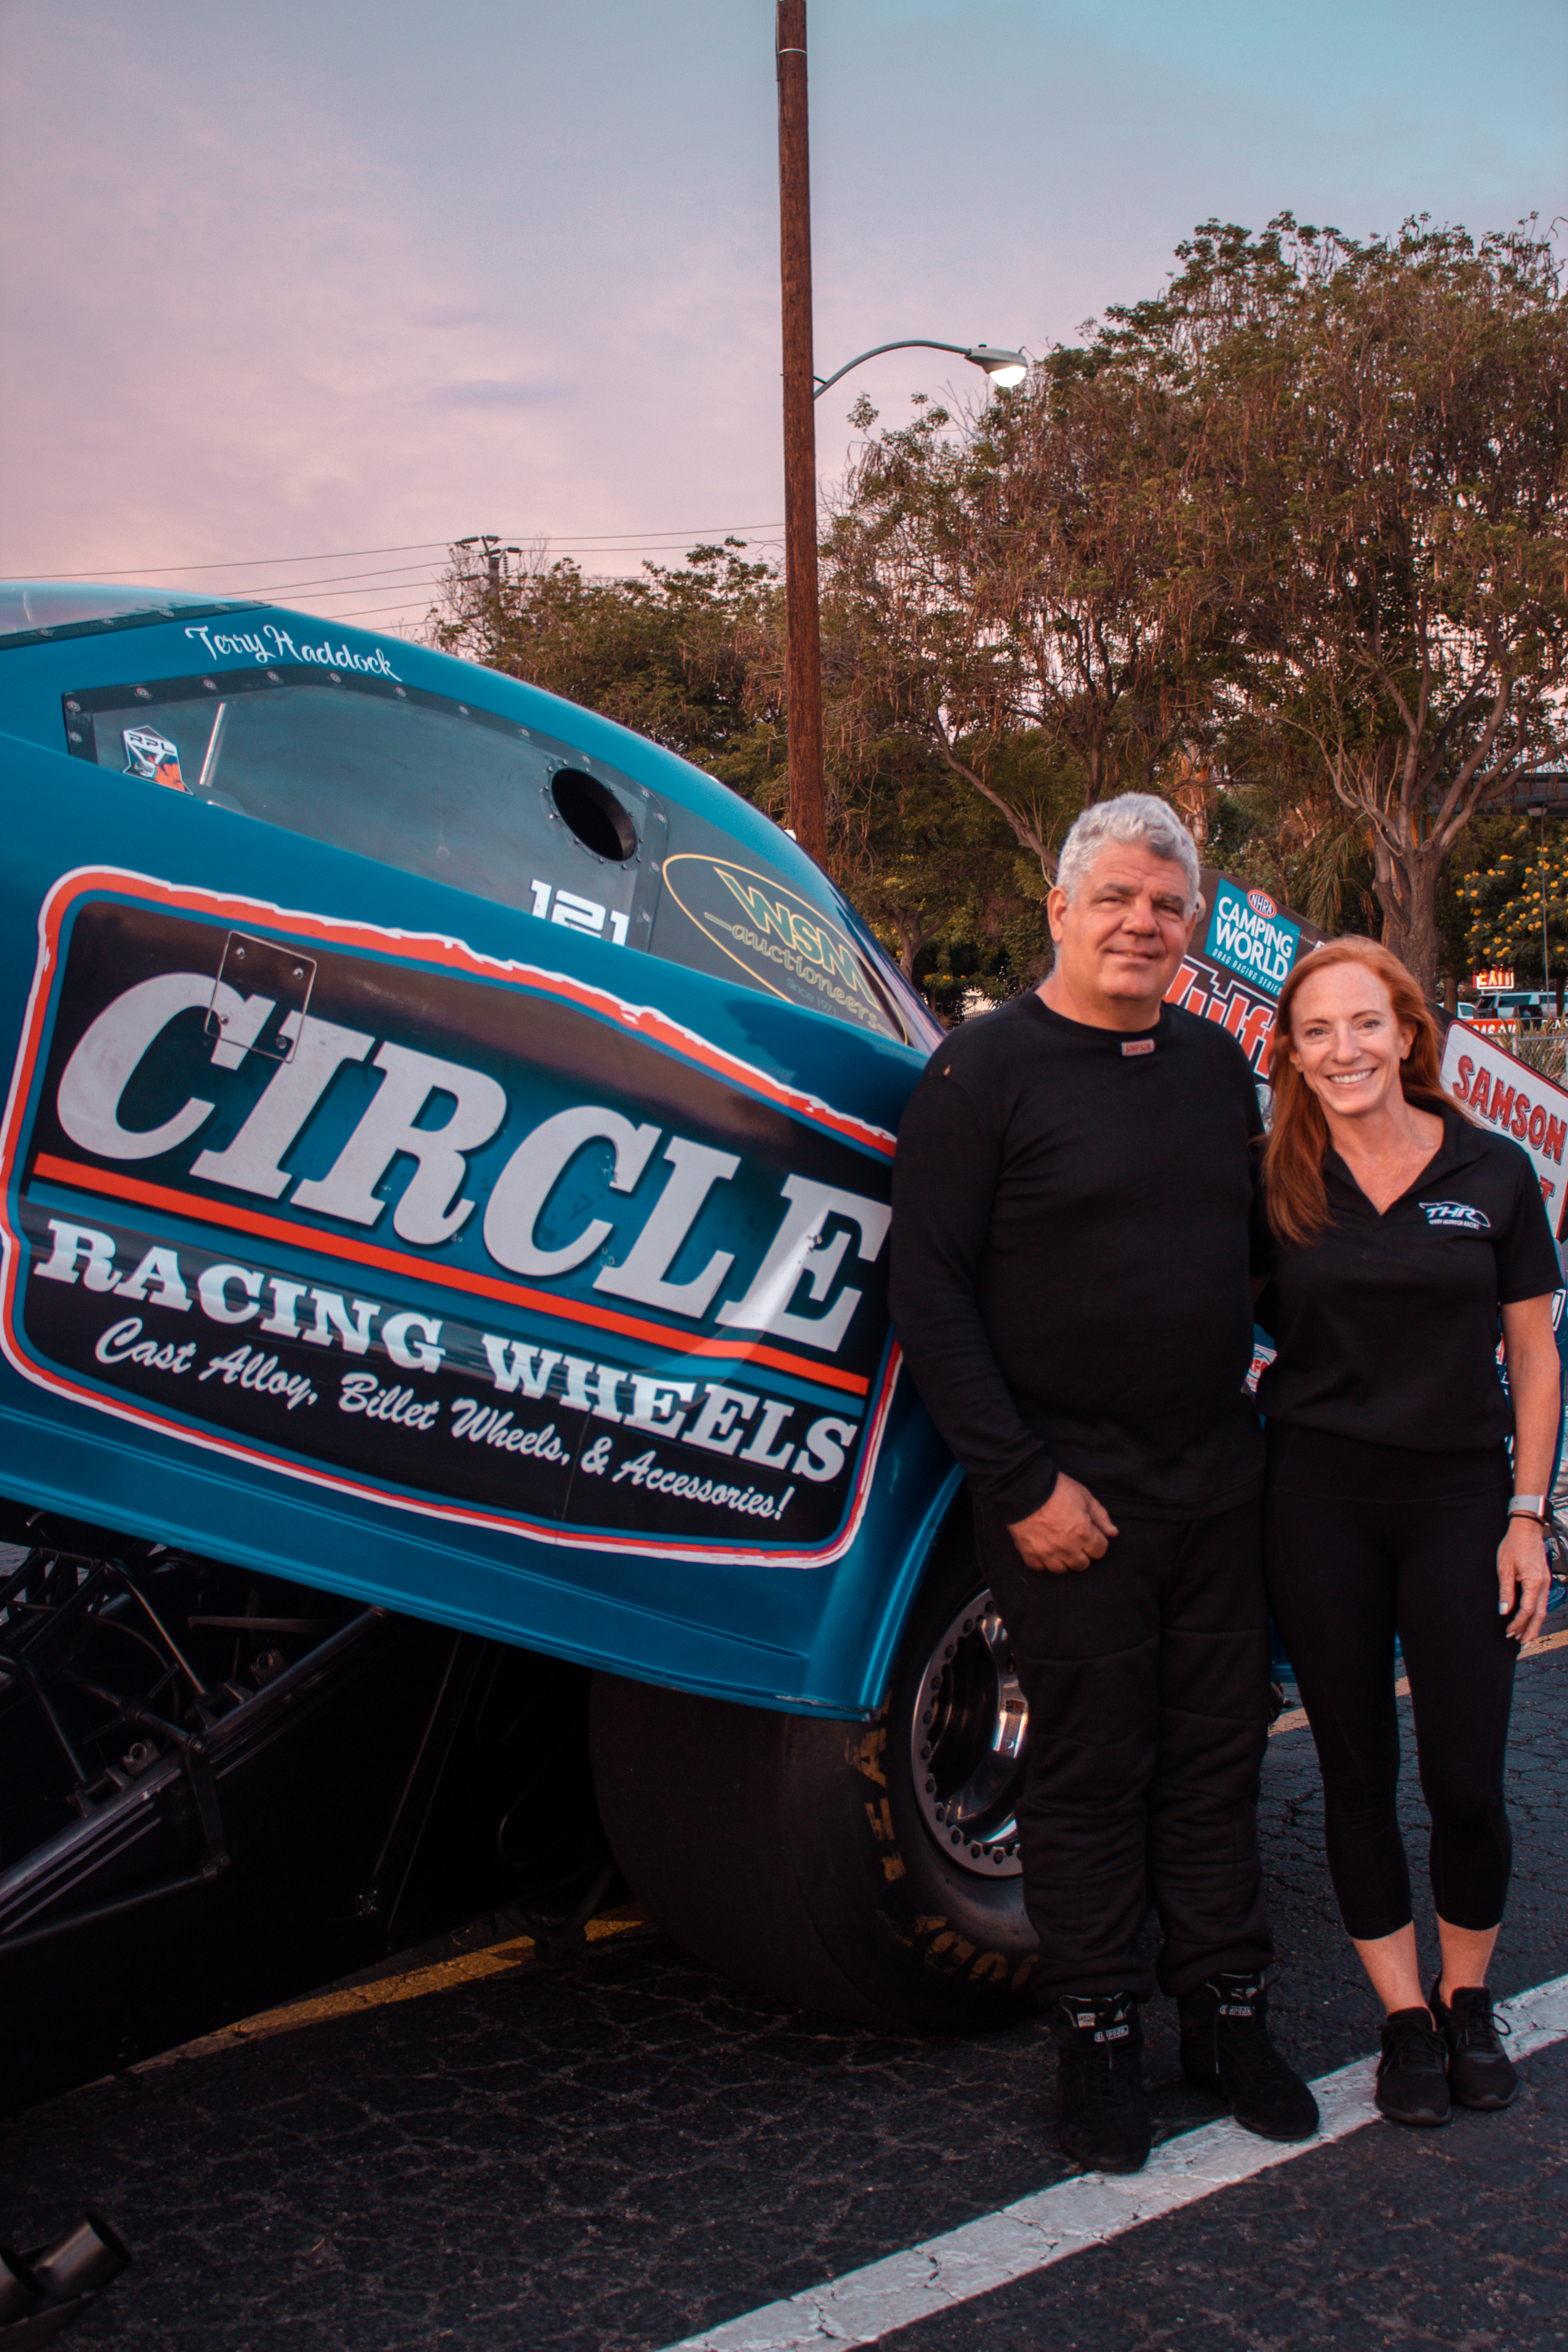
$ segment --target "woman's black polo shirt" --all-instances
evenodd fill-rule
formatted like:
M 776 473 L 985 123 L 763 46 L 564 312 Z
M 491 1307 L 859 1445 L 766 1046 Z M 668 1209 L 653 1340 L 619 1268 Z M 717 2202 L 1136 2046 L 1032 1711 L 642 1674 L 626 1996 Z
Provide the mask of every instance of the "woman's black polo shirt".
M 1323 1166 L 1331 1224 L 1309 1246 L 1281 1245 L 1258 1314 L 1279 1352 L 1258 1383 L 1258 1407 L 1273 1421 L 1359 1441 L 1436 1454 L 1491 1446 L 1512 1433 L 1512 1413 L 1496 1364 L 1500 1306 L 1553 1292 L 1563 1285 L 1558 1256 L 1531 1163 L 1518 1144 L 1445 1109 L 1443 1142 L 1417 1180 L 1381 1215 L 1331 1149 Z

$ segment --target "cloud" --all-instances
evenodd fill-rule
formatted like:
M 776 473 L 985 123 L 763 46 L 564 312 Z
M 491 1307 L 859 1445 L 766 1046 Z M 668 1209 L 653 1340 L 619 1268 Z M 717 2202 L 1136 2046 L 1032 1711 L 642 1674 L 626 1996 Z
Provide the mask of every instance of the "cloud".
M 552 0 L 477 0 L 435 14 L 409 0 L 272 0 L 261 15 L 171 0 L 5 0 L 0 26 L 0 571 L 120 572 L 263 555 L 439 543 L 486 525 L 521 541 L 646 532 L 646 541 L 584 561 L 621 566 L 735 525 L 756 541 L 782 516 L 773 12 L 721 0 L 611 0 L 574 11 Z M 1132 0 L 1109 14 L 1099 0 L 841 0 L 811 15 L 816 355 L 822 371 L 902 334 L 1042 347 L 1106 305 L 1156 290 L 1176 239 L 1211 212 L 1258 226 L 1283 205 L 1361 234 L 1422 207 L 1479 226 L 1568 209 L 1560 91 L 1568 33 L 1562 0 L 1495 0 L 1479 46 L 1461 0 L 1326 0 L 1307 27 L 1293 0 Z M 962 361 L 909 351 L 861 369 L 819 404 L 819 469 L 837 477 L 852 446 L 845 413 L 862 389 L 895 421 L 914 390 L 971 392 Z
M 433 388 L 428 396 L 435 405 L 451 408 L 521 408 L 563 396 L 562 389 L 552 390 L 521 382 L 499 380 L 455 383 Z

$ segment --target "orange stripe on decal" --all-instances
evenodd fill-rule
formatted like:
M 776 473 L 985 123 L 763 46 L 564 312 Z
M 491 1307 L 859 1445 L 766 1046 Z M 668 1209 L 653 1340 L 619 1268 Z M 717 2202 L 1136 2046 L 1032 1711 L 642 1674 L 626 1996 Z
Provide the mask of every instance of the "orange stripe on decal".
M 869 1391 L 869 1381 L 757 1341 L 707 1339 L 598 1307 L 424 1260 L 308 1225 L 210 1201 L 126 1175 L 39 1153 L 32 1171 L 37 1178 L 290 1245 L 307 1247 L 349 1262 L 532 1310 L 554 1319 L 581 1324 L 689 1355 L 755 1362 L 862 1398 Z
M 304 938 L 406 962 L 420 963 L 560 999 L 647 1040 L 811 1123 L 827 1127 L 858 1145 L 890 1159 L 896 1144 L 892 1132 L 826 1103 L 712 1045 L 656 1007 L 634 1003 L 590 983 L 534 965 L 484 954 L 450 937 L 379 928 L 363 920 L 328 917 L 191 886 L 177 886 L 128 869 L 83 867 L 59 878 L 50 889 L 40 913 L 41 960 L 34 993 L 58 959 L 59 933 L 77 899 L 96 891 L 228 921 L 278 923 Z

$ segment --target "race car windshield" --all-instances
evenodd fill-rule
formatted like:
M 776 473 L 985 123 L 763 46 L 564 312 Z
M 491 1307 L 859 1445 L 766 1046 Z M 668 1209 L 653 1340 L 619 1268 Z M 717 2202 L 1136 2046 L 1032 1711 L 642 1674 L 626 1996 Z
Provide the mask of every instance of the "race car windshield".
M 67 696 L 63 704 L 68 751 L 144 787 L 162 788 L 528 912 L 539 919 L 790 1001 L 867 1033 L 930 1048 L 940 1034 L 918 999 L 826 885 L 809 897 L 753 852 L 739 857 L 729 832 L 566 744 L 490 712 L 389 680 L 282 667 L 116 685 Z
M 663 817 L 651 797 L 623 779 L 586 773 L 578 753 L 487 712 L 384 681 L 262 670 L 112 688 L 66 698 L 68 749 L 100 766 L 615 941 L 645 947 L 652 911 L 648 850 L 657 850 Z

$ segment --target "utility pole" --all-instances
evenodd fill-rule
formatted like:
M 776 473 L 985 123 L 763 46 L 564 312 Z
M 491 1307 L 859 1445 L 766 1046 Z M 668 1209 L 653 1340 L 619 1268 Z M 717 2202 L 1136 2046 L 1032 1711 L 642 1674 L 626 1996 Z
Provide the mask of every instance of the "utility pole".
M 491 639 L 490 651 L 492 661 L 499 656 L 501 626 L 501 595 L 506 556 L 521 554 L 520 547 L 502 544 L 496 534 L 480 533 L 458 541 L 454 544 L 464 549 L 478 547 L 482 551 L 487 567 L 486 603 Z
M 806 35 L 806 0 L 776 0 L 776 66 L 778 85 L 787 654 L 786 697 L 790 824 L 801 846 L 820 863 L 826 861 L 815 432 Z

